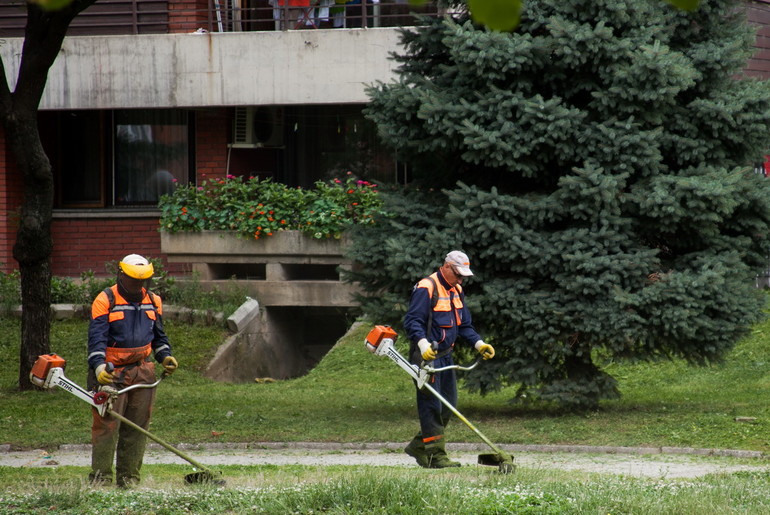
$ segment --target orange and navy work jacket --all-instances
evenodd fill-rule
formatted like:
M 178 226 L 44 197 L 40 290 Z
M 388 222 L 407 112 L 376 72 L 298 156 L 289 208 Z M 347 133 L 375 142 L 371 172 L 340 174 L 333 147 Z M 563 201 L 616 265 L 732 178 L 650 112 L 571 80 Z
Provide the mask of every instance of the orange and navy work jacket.
M 113 285 L 111 289 L 114 297 L 114 305 L 110 307 L 111 301 L 105 292 L 101 292 L 92 303 L 90 324 L 88 334 L 88 363 L 92 369 L 105 362 L 111 362 L 116 368 L 140 362 L 153 355 L 158 362 L 171 355 L 171 348 L 164 330 L 162 320 L 162 301 L 156 294 L 151 297 L 145 289 L 142 301 L 138 303 L 129 302 L 119 294 L 117 285 Z
M 450 287 L 439 270 L 428 278 L 424 278 L 415 285 L 412 293 L 408 310 L 404 317 L 404 327 L 410 340 L 416 342 L 423 338 L 438 344 L 438 352 L 445 351 L 453 346 L 458 336 L 470 343 L 474 343 L 481 339 L 472 324 L 471 314 L 464 302 L 464 295 L 461 285 Z M 434 283 L 437 289 L 437 295 L 436 304 L 432 308 Z M 428 320 L 432 309 L 432 316 L 431 327 L 427 329 Z

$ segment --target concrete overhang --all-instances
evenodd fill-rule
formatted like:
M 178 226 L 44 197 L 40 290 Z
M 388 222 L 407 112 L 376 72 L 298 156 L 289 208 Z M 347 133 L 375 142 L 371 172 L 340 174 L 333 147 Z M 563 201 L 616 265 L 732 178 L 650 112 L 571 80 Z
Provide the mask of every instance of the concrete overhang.
M 194 107 L 265 105 L 367 103 L 365 88 L 379 81 L 393 81 L 395 64 L 389 57 L 390 53 L 401 49 L 397 28 L 371 28 L 366 29 L 326 29 L 292 31 L 112 36 L 75 36 L 65 38 L 60 54 L 49 72 L 48 81 L 40 106 L 41 110 Z M 0 45 L 0 50 L 11 89 L 15 86 L 23 42 L 22 38 L 7 38 Z

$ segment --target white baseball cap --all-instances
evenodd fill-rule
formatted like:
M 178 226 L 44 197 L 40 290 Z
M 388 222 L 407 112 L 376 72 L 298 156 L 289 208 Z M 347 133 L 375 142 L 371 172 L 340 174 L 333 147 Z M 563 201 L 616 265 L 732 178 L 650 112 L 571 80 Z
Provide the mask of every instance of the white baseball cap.
M 472 276 L 474 275 L 470 268 L 470 264 L 469 259 L 466 254 L 457 250 L 455 250 L 448 253 L 444 261 L 454 266 L 458 273 L 463 276 Z

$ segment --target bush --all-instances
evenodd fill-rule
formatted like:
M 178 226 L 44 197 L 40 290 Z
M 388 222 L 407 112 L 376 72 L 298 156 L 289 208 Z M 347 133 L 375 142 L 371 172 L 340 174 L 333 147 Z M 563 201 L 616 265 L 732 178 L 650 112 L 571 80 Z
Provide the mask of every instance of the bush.
M 376 189 L 377 185 L 355 178 L 350 171 L 345 180 L 335 179 L 327 182 L 317 181 L 314 189 L 292 188 L 282 184 L 253 177 L 246 179 L 229 175 L 224 179 L 205 180 L 199 187 L 191 184 L 178 186 L 172 194 L 162 196 L 159 203 L 161 214 L 160 224 L 162 230 L 171 233 L 186 231 L 219 230 L 236 231 L 241 237 L 258 239 L 282 230 L 299 230 L 319 239 L 333 237 L 338 238 L 345 229 L 352 224 L 371 224 L 383 206 Z

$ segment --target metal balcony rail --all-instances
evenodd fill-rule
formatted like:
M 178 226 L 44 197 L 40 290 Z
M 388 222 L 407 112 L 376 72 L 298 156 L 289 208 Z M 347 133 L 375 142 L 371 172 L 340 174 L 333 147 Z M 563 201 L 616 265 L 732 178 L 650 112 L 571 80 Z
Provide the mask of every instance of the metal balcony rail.
M 99 0 L 73 20 L 68 35 L 109 35 L 260 31 L 411 26 L 419 24 L 419 16 L 434 17 L 446 13 L 434 0 L 421 5 L 412 5 L 406 0 L 282 0 Z M 26 2 L 22 0 L 7 0 L 0 3 L 0 37 L 23 37 L 26 20 Z

